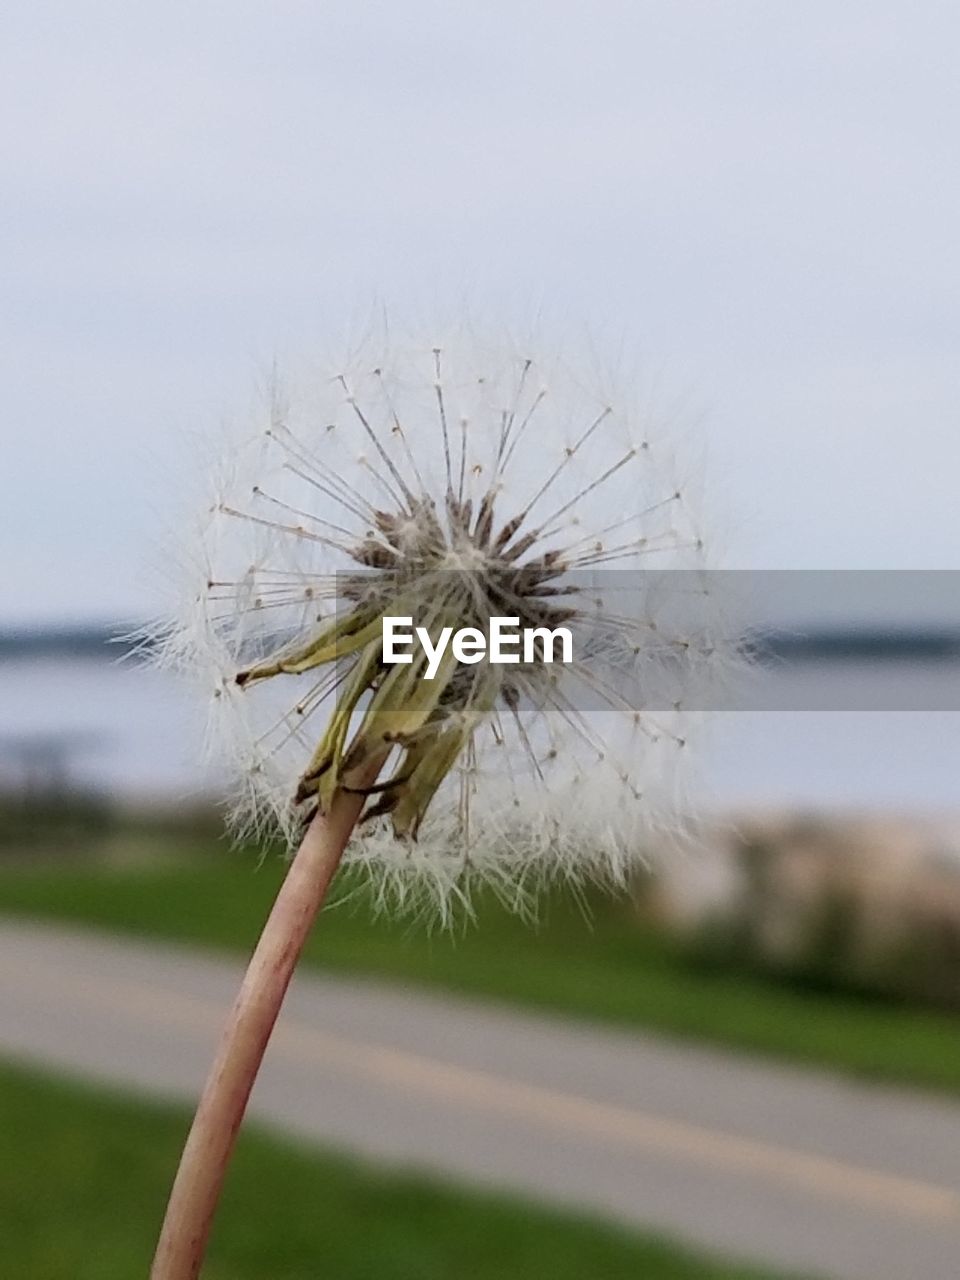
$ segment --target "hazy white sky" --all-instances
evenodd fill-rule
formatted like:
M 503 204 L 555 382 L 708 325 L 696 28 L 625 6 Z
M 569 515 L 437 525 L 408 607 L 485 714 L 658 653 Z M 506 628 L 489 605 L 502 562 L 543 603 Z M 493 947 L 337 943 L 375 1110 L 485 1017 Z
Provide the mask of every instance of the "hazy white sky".
M 2 228 L 2 622 L 138 614 L 150 607 L 156 544 L 189 436 L 246 399 L 258 366 L 276 351 L 300 351 L 373 296 L 423 312 L 466 294 L 487 313 L 528 314 L 536 302 L 569 322 L 624 336 L 697 404 L 732 563 L 760 567 L 957 567 L 957 477 L 960 472 L 960 309 L 959 14 L 954 4 L 850 0 L 792 5 L 746 0 L 348 3 L 43 3 L 8 3 L 0 23 L 0 224 Z

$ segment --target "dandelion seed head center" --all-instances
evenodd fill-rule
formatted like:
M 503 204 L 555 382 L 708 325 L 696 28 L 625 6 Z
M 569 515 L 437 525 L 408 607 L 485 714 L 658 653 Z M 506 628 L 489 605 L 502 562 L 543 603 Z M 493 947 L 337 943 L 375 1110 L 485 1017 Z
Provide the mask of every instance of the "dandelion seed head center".
M 490 570 L 490 558 L 482 549 L 476 546 L 473 542 L 460 540 L 457 544 L 448 548 L 443 558 L 443 567 L 450 570 L 475 573 L 481 576 Z
M 536 539 L 527 535 L 527 556 L 514 558 L 511 538 L 502 536 L 522 524 L 519 516 L 498 524 L 494 517 L 496 496 L 490 490 L 480 504 L 480 515 L 474 515 L 472 507 L 448 501 L 446 525 L 439 520 L 435 503 L 425 497 L 414 501 L 412 511 L 378 512 L 376 526 L 382 542 L 372 533 L 349 552 L 367 572 L 343 583 L 346 597 L 386 614 L 396 610 L 395 601 L 402 599 L 428 619 L 439 613 L 446 625 L 469 626 L 486 631 L 491 617 L 507 614 L 520 616 L 523 626 L 554 626 L 576 613 L 574 608 L 559 609 L 540 594 L 542 589 L 566 571 L 567 565 L 555 551 L 536 555 Z M 469 688 L 462 695 L 470 698 Z

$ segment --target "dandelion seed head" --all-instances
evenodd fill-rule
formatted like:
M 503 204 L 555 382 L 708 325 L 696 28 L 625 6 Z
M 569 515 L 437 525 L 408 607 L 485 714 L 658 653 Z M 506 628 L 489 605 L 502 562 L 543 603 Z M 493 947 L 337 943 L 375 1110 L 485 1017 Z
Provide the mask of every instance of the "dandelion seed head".
M 656 575 L 648 589 L 640 571 L 688 571 L 690 597 L 709 562 L 691 488 L 630 384 L 617 390 L 567 362 L 459 331 L 442 341 L 402 339 L 386 332 L 368 337 L 334 367 L 267 386 L 255 418 L 225 451 L 189 555 L 191 579 L 178 615 L 163 631 L 162 656 L 201 686 L 211 709 L 207 748 L 228 766 L 235 781 L 233 822 L 247 829 L 279 828 L 291 839 L 366 759 L 384 762 L 345 860 L 368 870 L 382 900 L 407 907 L 429 900 L 448 912 L 482 882 L 523 910 L 539 878 L 625 880 L 656 842 L 675 841 L 685 826 L 687 757 L 702 688 L 718 678 L 734 652 L 723 619 L 700 596 L 692 622 Z M 518 616 L 523 627 L 569 626 L 577 635 L 573 663 L 446 664 L 429 683 L 421 661 L 391 667 L 382 661 L 382 617 L 411 615 L 433 635 L 443 626 L 487 628 L 490 616 Z M 674 695 L 651 706 L 648 693 L 654 678 Z

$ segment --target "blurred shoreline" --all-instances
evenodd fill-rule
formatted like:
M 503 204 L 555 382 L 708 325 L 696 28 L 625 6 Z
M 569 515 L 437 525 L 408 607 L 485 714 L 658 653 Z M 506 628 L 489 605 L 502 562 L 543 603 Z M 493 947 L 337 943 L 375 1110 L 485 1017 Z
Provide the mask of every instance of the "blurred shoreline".
M 763 668 L 765 708 L 707 712 L 705 742 L 695 759 L 700 776 L 694 806 L 709 812 L 797 813 L 809 811 L 847 816 L 887 815 L 948 818 L 959 813 L 955 761 L 960 758 L 960 714 L 948 709 L 960 696 L 960 661 L 945 654 L 935 660 L 922 651 L 909 656 L 901 649 L 892 661 L 856 654 L 773 660 Z M 226 779 L 203 755 L 204 712 L 177 677 L 123 655 L 123 646 L 105 646 L 101 632 L 47 632 L 42 642 L 0 639 L 0 793 L 28 789 L 96 796 L 136 808 L 190 805 L 222 794 Z M 915 709 L 898 709 L 898 698 Z M 886 710 L 849 709 L 884 705 Z

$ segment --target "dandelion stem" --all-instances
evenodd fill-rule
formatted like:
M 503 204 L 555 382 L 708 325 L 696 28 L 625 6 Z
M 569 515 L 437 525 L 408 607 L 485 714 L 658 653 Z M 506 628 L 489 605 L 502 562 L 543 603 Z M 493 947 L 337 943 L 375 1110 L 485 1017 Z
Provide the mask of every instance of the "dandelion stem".
M 363 789 L 374 783 L 383 763 L 383 758 L 368 763 L 351 783 L 362 792 L 340 790 L 326 813 L 313 820 L 294 858 L 258 942 L 225 1027 L 192 1124 L 174 1181 L 149 1280 L 195 1280 L 200 1272 L 213 1219 L 235 1140 L 265 1051 L 299 956 L 364 804 Z

